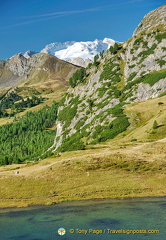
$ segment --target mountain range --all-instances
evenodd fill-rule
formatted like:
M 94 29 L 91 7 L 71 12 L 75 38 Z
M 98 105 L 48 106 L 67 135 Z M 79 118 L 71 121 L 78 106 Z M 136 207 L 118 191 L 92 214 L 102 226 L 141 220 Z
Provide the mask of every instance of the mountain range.
M 128 104 L 146 100 L 160 96 L 165 94 L 166 88 L 166 26 L 165 17 L 166 5 L 164 5 L 146 15 L 134 32 L 133 36 L 124 43 L 118 43 L 111 39 L 97 40 L 93 42 L 79 42 L 53 43 L 46 46 L 40 53 L 36 53 L 29 51 L 23 54 L 17 54 L 5 61 L 0 61 L 0 86 L 3 91 L 2 95 L 3 97 L 12 91 L 16 91 L 23 96 L 32 96 L 32 91 L 45 96 L 45 101 L 50 103 L 61 98 L 63 93 L 66 92 L 59 105 L 58 114 L 56 124 L 56 134 L 54 143 L 50 149 L 64 151 L 82 148 L 89 144 L 94 144 L 111 139 L 130 128 L 131 123 L 125 113 L 125 109 Z M 88 58 L 90 62 L 86 68 L 79 67 L 68 62 L 78 60 L 79 55 L 84 62 Z M 160 126 L 164 131 L 165 125 L 165 118 L 161 113 Z M 52 55 L 56 55 L 66 60 L 65 62 Z M 138 123 L 134 121 L 136 126 L 140 123 L 138 119 Z M 141 139 L 141 135 L 136 137 Z M 150 138 L 152 136 L 147 134 Z
M 0 195 L 0 207 L 24 206 L 42 204 L 49 205 L 64 201 L 90 199 L 166 196 L 166 164 L 165 160 L 166 150 L 166 36 L 166 4 L 146 14 L 135 30 L 132 37 L 123 43 L 115 43 L 108 48 L 103 41 L 99 44 L 101 48 L 94 48 L 98 42 L 92 44 L 94 54 L 105 45 L 106 51 L 102 51 L 94 57 L 94 61 L 89 63 L 86 68 L 80 67 L 49 54 L 28 52 L 16 55 L 5 61 L 0 61 L 0 176 L 2 188 Z M 52 54 L 59 51 L 66 57 L 68 48 L 72 49 L 73 45 L 83 46 L 83 53 L 87 46 L 73 42 L 66 49 L 62 44 L 48 45 L 53 49 Z
M 74 41 L 62 43 L 52 43 L 48 45 L 46 45 L 44 49 L 41 52 L 50 54 L 55 56 L 58 58 L 63 60 L 80 66 L 85 67 L 94 60 L 94 56 L 98 54 L 103 51 L 106 51 L 109 47 L 114 45 L 115 41 L 111 39 L 107 38 L 102 39 L 104 40 L 98 40 L 83 42 L 76 42 Z
M 88 64 L 93 62 L 95 56 L 100 53 L 107 50 L 109 47 L 114 45 L 115 41 L 113 39 L 107 38 L 102 39 L 104 40 L 99 40 L 97 39 L 93 41 L 85 41 L 87 42 L 80 41 L 82 42 L 71 41 L 63 43 L 59 42 L 56 42 L 46 45 L 45 48 L 40 51 L 42 53 L 46 53 L 54 56 L 60 59 L 73 64 L 76 65 L 83 67 L 87 67 Z M 19 53 L 22 55 L 27 59 L 34 54 L 38 53 L 37 52 L 29 50 L 24 53 Z
M 18 87 L 34 88 L 43 89 L 53 89 L 55 90 L 60 88 L 64 88 L 68 87 L 68 80 L 72 75 L 78 68 L 78 67 L 63 61 L 51 55 L 43 53 L 37 53 L 33 54 L 32 51 L 24 54 L 17 54 L 10 58 L 5 61 L 0 61 L 0 89 L 8 89 Z

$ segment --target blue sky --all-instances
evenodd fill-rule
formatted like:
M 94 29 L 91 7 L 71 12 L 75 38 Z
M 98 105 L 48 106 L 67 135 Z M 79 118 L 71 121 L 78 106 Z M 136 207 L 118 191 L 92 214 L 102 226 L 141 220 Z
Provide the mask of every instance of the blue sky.
M 118 41 L 124 41 L 132 36 L 134 30 L 145 15 L 150 11 L 166 3 L 165 0 L 126 0 L 128 1 L 120 0 L 0 0 L 0 60 L 4 60 L 19 52 L 24 52 L 28 50 L 40 51 L 46 45 L 53 42 L 80 41 L 85 41 L 98 39 L 111 38 Z

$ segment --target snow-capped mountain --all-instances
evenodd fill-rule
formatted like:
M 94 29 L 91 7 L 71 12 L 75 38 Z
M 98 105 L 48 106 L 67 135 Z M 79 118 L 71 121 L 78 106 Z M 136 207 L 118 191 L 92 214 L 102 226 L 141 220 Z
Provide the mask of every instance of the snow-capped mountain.
M 58 58 L 74 64 L 79 65 L 84 67 L 88 65 L 88 63 L 93 62 L 94 56 L 98 54 L 103 51 L 105 51 L 111 46 L 115 44 L 114 40 L 107 38 L 102 39 L 104 40 L 98 40 L 83 42 L 76 42 L 74 41 L 62 43 L 58 42 L 52 43 L 48 45 L 46 45 L 44 49 L 40 52 L 45 53 L 47 53 L 55 56 Z

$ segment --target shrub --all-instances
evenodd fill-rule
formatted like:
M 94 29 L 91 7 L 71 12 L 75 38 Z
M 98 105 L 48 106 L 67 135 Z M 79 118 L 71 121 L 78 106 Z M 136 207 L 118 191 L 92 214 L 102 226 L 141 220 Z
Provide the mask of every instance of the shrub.
M 162 39 L 165 39 L 166 37 L 166 32 L 159 34 L 155 36 L 155 39 L 159 42 L 157 43 L 161 43 Z
M 84 124 L 86 121 L 88 117 L 87 116 L 81 119 L 76 123 L 75 128 L 76 130 L 80 130 L 80 129 Z
M 166 64 L 166 61 L 161 59 L 157 59 L 156 61 L 160 66 L 161 67 Z
M 119 67 L 119 64 L 115 64 L 111 62 L 109 63 L 108 63 L 105 65 L 103 70 L 100 76 L 100 80 L 104 80 L 102 79 L 106 80 L 111 79 L 112 81 L 113 77 L 118 77 L 119 79 L 119 75 L 118 71 L 120 70 L 114 70 L 113 72 L 113 68 L 116 66 Z
M 147 47 L 148 46 L 148 42 L 146 41 L 143 42 L 143 47 Z
M 161 102 L 158 102 L 158 105 L 163 105 L 165 103 Z
M 58 150 L 62 152 L 68 151 L 83 150 L 85 149 L 85 145 L 84 144 L 81 140 L 81 135 L 77 133 L 75 134 L 74 134 L 70 137 L 65 140 L 62 144 Z
M 143 37 L 140 37 L 135 40 L 133 45 L 141 45 L 139 44 L 143 41 Z
M 162 50 L 165 51 L 166 51 L 166 47 L 162 47 Z
M 113 47 L 112 45 L 109 50 L 110 50 L 111 54 L 116 54 L 118 49 L 119 49 L 119 46 L 116 42 Z
M 115 98 L 119 98 L 121 95 L 121 91 L 117 89 L 114 91 L 114 94 Z
M 89 100 L 88 98 L 87 103 L 88 101 L 90 112 L 95 105 L 94 104 L 94 100 L 90 99 Z
M 97 61 L 99 59 L 99 55 L 97 55 L 99 54 L 95 55 L 94 60 L 94 65 L 97 67 L 100 63 L 101 62 Z
M 153 124 L 153 129 L 157 129 L 158 125 L 156 119 Z
M 138 73 L 134 72 L 132 73 L 131 73 L 127 80 L 128 82 L 132 80 L 137 74 Z
M 154 53 L 154 49 L 158 46 L 157 45 L 155 42 L 152 46 L 152 47 L 145 51 L 139 53 L 138 56 L 138 57 L 143 56 L 141 57 L 145 57 L 149 56 L 149 55 Z
M 137 65 L 134 64 L 132 65 L 127 66 L 130 68 L 133 68 Z
M 124 115 L 120 117 L 118 117 L 114 120 L 112 121 L 111 130 L 109 126 L 107 126 L 105 130 L 101 133 L 101 136 L 99 137 L 99 141 L 102 142 L 106 141 L 107 139 L 111 139 L 118 135 L 120 133 L 126 130 L 127 128 L 130 124 L 128 121 L 128 118 Z

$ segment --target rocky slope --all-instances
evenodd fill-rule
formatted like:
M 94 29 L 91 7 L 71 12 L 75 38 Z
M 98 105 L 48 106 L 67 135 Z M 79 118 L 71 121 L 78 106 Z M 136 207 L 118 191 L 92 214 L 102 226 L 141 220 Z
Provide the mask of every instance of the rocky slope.
M 126 104 L 135 101 L 135 102 L 154 98 L 165 93 L 166 89 L 166 26 L 165 22 L 166 4 L 148 14 L 144 18 L 135 31 L 133 37 L 122 44 L 116 44 L 108 50 L 97 59 L 84 71 L 80 70 L 70 80 L 71 87 L 61 102 L 59 109 L 56 138 L 55 137 L 54 148 L 60 151 L 79 149 L 83 149 L 85 144 L 101 142 L 113 138 L 118 134 L 126 130 L 130 124 L 127 117 L 124 113 L 124 108 Z
M 68 86 L 68 80 L 72 75 L 78 68 L 78 67 L 60 60 L 53 56 L 48 54 L 40 53 L 35 54 L 30 52 L 25 55 L 19 54 L 14 55 L 13 57 L 5 61 L 0 61 L 0 88 L 2 89 L 19 86 L 21 83 L 21 86 L 39 86 L 45 88 L 53 88 L 59 86 L 64 86 L 64 85 Z

